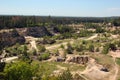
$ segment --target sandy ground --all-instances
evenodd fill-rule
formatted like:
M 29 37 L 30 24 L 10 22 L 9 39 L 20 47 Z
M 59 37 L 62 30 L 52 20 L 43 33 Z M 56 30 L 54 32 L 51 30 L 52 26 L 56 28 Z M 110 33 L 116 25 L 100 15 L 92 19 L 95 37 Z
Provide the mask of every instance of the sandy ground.
M 115 50 L 117 51 L 110 51 L 108 55 L 109 55 L 115 58 L 120 58 L 120 50 Z
M 92 36 L 87 39 L 84 40 L 91 40 L 95 39 L 98 35 L 99 34 L 96 34 Z
M 114 51 L 116 52 L 110 51 L 109 55 L 111 55 L 114 62 L 114 65 L 113 70 L 112 70 L 109 72 L 105 72 L 100 70 L 103 66 L 96 63 L 94 59 L 91 59 L 88 64 L 86 68 L 87 69 L 83 71 L 82 74 L 83 74 L 89 78 L 91 79 L 89 80 L 117 80 L 118 72 L 119 72 L 119 68 L 115 60 L 117 59 L 115 58 L 120 58 L 120 51 Z
M 108 55 L 112 56 L 115 64 L 114 69 L 115 72 L 113 76 L 111 76 L 110 80 L 117 80 L 117 76 L 119 71 L 119 68 L 116 62 L 116 58 L 120 58 L 120 50 L 115 50 L 117 51 L 110 51 Z
M 35 42 L 34 40 L 30 42 L 32 48 L 35 49 L 38 53 L 38 49 L 36 45 L 36 40 Z
M 119 70 L 118 66 L 115 60 L 117 58 L 113 57 L 113 59 L 115 63 L 114 70 L 115 72 L 113 76 L 111 76 L 109 80 L 117 80 L 117 77 Z
M 86 68 L 82 73 L 83 74 L 89 78 L 91 80 L 107 80 L 104 78 L 108 77 L 109 73 L 110 72 L 105 72 L 100 70 L 103 66 L 96 63 L 94 59 L 90 59 L 88 64 Z
M 16 59 L 18 59 L 18 57 L 16 56 L 12 57 L 4 58 L 0 61 L 9 62 L 10 62 Z

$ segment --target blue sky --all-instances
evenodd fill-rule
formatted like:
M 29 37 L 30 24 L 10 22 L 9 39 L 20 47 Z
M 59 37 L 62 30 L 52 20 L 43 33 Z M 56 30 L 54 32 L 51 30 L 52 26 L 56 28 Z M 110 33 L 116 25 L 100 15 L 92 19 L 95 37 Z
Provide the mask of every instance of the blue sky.
M 34 15 L 49 16 L 47 15 L 56 16 L 74 16 L 85 17 L 87 16 L 92 17 L 96 17 L 113 16 L 120 16 L 120 0 L 1 0 L 0 3 L 0 14 L 5 15 Z

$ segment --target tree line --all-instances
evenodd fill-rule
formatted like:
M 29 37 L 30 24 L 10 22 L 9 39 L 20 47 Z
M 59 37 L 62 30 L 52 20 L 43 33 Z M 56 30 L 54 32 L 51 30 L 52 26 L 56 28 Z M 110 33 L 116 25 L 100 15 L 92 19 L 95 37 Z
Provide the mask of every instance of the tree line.
M 83 23 L 86 22 L 100 23 L 112 21 L 116 24 L 118 25 L 118 21 L 113 21 L 113 19 L 118 19 L 118 17 L 106 17 L 108 18 L 104 17 L 99 18 L 101 17 L 61 17 L 45 16 L 2 16 L 1 14 L 0 19 L 0 29 L 4 29 L 15 28 L 32 27 L 37 26 L 43 26 L 52 25 L 50 26 L 61 24 L 65 25 L 66 24 L 70 24 L 75 23 L 75 24 L 83 22 Z

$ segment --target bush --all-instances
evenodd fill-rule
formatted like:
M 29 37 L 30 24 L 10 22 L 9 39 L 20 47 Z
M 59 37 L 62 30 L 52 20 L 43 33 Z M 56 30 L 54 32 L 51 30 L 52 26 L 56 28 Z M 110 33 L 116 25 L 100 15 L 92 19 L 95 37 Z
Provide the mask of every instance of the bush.
M 8 56 L 13 56 L 19 54 L 18 50 L 17 49 L 12 47 L 9 47 L 5 49 L 6 51 L 7 52 L 11 54 L 7 55 Z
M 37 54 L 37 53 L 36 49 L 32 49 L 30 52 L 30 55 L 32 55 L 36 56 Z
M 81 44 L 77 45 L 74 47 L 75 50 L 79 52 L 84 50 L 84 46 Z
M 109 51 L 109 43 L 107 43 L 107 45 L 106 43 L 104 47 L 103 45 L 103 49 L 102 52 L 103 54 L 107 54 Z
M 63 44 L 61 44 L 60 48 L 64 49 L 65 48 Z
M 91 31 L 85 30 L 80 30 L 79 35 L 78 33 L 78 37 L 86 37 L 91 35 L 93 33 Z
M 42 38 L 44 39 L 37 42 L 40 44 L 52 44 L 56 42 L 55 39 L 48 36 L 46 36 Z
M 73 28 L 72 27 L 64 26 L 57 26 L 59 27 L 54 27 L 53 31 L 54 30 L 56 32 L 58 32 L 62 34 L 68 32 L 70 33 L 73 32 Z
M 32 80 L 32 78 L 34 74 L 32 73 L 35 71 L 32 71 L 32 66 L 29 66 L 31 65 L 24 62 L 19 62 L 15 63 L 6 65 L 4 72 L 6 73 L 6 76 L 7 80 Z
M 73 52 L 73 48 L 69 42 L 67 45 L 66 53 L 67 51 L 68 54 L 72 54 Z
M 111 43 L 110 42 L 109 46 L 111 50 L 115 51 L 117 49 L 115 44 Z
M 96 48 L 96 52 L 99 52 L 100 51 L 99 48 Z
M 17 49 L 20 54 L 28 55 L 27 54 L 27 46 L 25 45 L 18 47 L 18 49 Z
M 40 60 L 45 60 L 49 59 L 50 55 L 47 51 L 46 53 L 44 53 L 39 56 L 39 60 L 42 61 Z
M 6 74 L 4 72 L 0 72 L 0 80 L 5 80 Z
M 38 51 L 39 52 L 45 52 L 46 50 L 45 46 L 41 45 L 37 45 Z
M 116 61 L 117 64 L 120 65 L 120 58 L 117 58 Z
M 5 66 L 5 62 L 0 62 L 0 72 L 3 72 Z
M 94 46 L 93 45 L 89 45 L 89 50 L 90 52 L 94 52 Z
M 117 46 L 120 47 L 120 41 L 118 41 Z
M 14 46 L 6 48 L 6 52 L 10 53 L 9 56 L 14 56 L 22 54 L 27 55 L 27 46 L 25 45 L 21 45 L 17 44 Z
M 96 29 L 96 33 L 104 33 L 106 31 L 100 27 L 99 27 L 97 28 Z

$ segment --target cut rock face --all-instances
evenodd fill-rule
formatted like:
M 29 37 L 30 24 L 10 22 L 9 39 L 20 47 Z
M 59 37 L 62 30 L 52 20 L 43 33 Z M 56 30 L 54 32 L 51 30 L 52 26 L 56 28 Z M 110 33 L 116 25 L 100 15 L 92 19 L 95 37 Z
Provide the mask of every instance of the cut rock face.
M 89 61 L 89 57 L 87 56 L 83 56 L 77 55 L 75 56 L 68 56 L 65 62 L 70 63 L 70 62 L 80 64 L 85 64 Z
M 35 27 L 23 28 L 17 28 L 17 32 L 18 31 L 20 35 L 25 36 L 39 37 L 48 36 L 52 36 L 52 34 L 45 28 L 47 27 L 41 27 L 43 26 L 39 27 Z
M 7 46 L 11 46 L 17 43 L 22 44 L 25 42 L 25 38 L 24 37 L 19 35 L 19 33 L 15 30 L 11 30 L 13 31 L 5 32 L 0 33 L 0 45 L 2 45 L 1 48 L 3 48 Z

